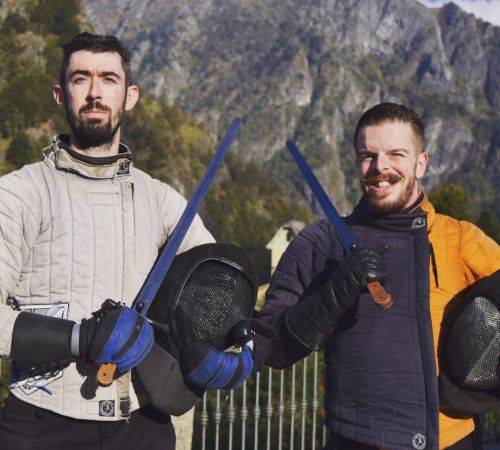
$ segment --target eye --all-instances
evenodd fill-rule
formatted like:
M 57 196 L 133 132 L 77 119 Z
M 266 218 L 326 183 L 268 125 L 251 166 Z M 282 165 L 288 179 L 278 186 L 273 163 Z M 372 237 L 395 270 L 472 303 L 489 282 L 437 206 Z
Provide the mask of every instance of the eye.
M 358 161 L 361 162 L 369 162 L 373 159 L 373 155 L 369 154 L 362 154 L 358 155 Z
M 86 77 L 82 76 L 77 76 L 73 78 L 73 83 L 78 84 L 80 84 L 86 81 Z
M 117 82 L 116 78 L 115 78 L 111 76 L 108 76 L 104 77 L 104 82 L 107 83 L 113 84 L 117 83 Z

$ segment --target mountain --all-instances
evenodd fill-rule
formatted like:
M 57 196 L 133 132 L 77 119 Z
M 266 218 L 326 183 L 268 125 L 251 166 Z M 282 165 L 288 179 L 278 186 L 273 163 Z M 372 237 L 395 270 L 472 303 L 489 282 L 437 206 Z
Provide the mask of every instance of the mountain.
M 242 116 L 243 124 L 236 151 L 241 159 L 254 161 L 292 197 L 303 199 L 317 209 L 287 153 L 283 144 L 287 138 L 296 139 L 321 181 L 345 213 L 359 197 L 351 140 L 357 118 L 368 107 L 381 101 L 393 101 L 407 104 L 421 114 L 426 124 L 426 141 L 431 160 L 424 186 L 427 190 L 438 185 L 452 182 L 464 186 L 477 208 L 490 208 L 500 217 L 498 157 L 500 145 L 500 51 L 500 29 L 465 13 L 452 3 L 432 11 L 415 0 L 83 0 L 84 13 L 97 32 L 116 34 L 129 45 L 133 53 L 133 71 L 143 89 L 179 105 L 215 137 L 221 135 L 233 117 Z

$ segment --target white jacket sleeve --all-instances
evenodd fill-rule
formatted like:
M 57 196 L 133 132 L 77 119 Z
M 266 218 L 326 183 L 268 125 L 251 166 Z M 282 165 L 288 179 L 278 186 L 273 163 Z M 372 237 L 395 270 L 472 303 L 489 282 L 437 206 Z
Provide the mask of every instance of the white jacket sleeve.
M 31 249 L 39 232 L 41 221 L 40 217 L 39 196 L 33 184 L 27 179 L 25 171 L 16 171 L 0 178 L 0 356 L 7 357 L 10 353 L 11 341 L 13 328 L 18 312 L 13 310 L 7 303 L 8 298 L 14 295 L 16 287 L 21 276 L 23 265 L 30 255 Z
M 164 228 L 167 236 L 170 236 L 178 222 L 188 202 L 174 189 L 170 186 L 160 182 L 162 192 L 159 193 L 160 197 L 160 209 Z M 181 253 L 191 248 L 202 244 L 216 242 L 211 234 L 205 227 L 200 217 L 197 213 L 186 235 L 183 240 L 177 253 Z

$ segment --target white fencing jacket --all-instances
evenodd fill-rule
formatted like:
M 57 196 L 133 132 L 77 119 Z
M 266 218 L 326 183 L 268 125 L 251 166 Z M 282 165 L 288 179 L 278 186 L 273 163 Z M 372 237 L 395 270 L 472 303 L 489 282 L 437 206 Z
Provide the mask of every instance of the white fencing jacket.
M 14 323 L 20 309 L 65 318 L 78 322 L 92 314 L 108 298 L 131 305 L 157 256 L 159 249 L 174 229 L 187 203 L 171 186 L 152 178 L 142 171 L 133 167 L 128 149 L 123 145 L 119 156 L 101 160 L 99 165 L 77 159 L 58 135 L 52 145 L 44 150 L 45 160 L 0 177 L 0 356 L 9 357 Z M 11 392 L 23 401 L 70 417 L 91 420 L 119 420 L 119 383 L 115 382 L 109 387 L 99 387 L 95 381 L 96 368 L 73 363 L 69 367 L 47 378 L 31 379 L 11 384 Z M 197 215 L 180 248 L 179 253 L 197 245 L 215 241 Z M 125 391 L 130 391 L 131 411 L 140 406 L 128 376 L 124 377 L 127 384 Z

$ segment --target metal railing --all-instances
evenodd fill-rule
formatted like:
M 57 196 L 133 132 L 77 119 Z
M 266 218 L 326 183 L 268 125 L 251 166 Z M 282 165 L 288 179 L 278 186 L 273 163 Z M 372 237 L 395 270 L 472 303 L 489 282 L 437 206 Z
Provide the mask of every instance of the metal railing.
M 323 380 L 323 370 L 318 370 L 323 362 L 323 353 L 313 353 L 306 358 L 288 369 L 280 371 L 266 368 L 259 373 L 251 377 L 236 391 L 210 391 L 206 393 L 200 405 L 196 406 L 192 450 L 250 450 L 283 450 L 319 450 L 326 444 L 327 432 L 323 424 L 324 413 L 322 403 L 324 395 Z M 500 449 L 500 408 L 481 416 L 482 435 L 486 450 Z
M 323 397 L 323 386 L 318 371 L 321 355 L 314 353 L 288 369 L 280 371 L 267 368 L 251 377 L 237 390 L 228 392 L 220 391 L 207 392 L 195 413 L 193 441 L 193 449 L 207 450 L 238 449 L 262 449 L 319 450 L 324 446 L 326 439 L 326 430 L 323 424 L 323 410 L 318 399 Z

